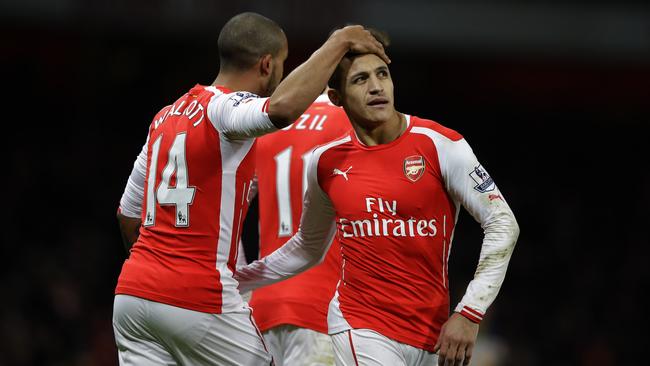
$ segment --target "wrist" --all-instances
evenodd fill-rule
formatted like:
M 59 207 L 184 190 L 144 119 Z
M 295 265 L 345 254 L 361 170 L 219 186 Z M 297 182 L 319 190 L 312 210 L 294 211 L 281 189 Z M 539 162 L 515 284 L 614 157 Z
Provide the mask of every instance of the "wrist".
M 483 317 L 483 314 L 473 309 L 466 306 L 463 306 L 460 310 L 460 312 L 457 308 L 456 312 L 473 323 L 478 324 L 482 321 Z

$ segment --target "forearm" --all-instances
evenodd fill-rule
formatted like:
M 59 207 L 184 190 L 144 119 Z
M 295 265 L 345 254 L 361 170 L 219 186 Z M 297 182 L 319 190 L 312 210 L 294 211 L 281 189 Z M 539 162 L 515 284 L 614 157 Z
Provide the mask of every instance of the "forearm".
M 519 227 L 509 207 L 505 206 L 483 225 L 485 233 L 479 261 L 473 280 L 469 284 L 465 294 L 455 310 L 475 322 L 480 322 L 486 310 L 495 299 L 504 280 L 509 262 L 519 234 Z
M 485 169 L 478 161 L 466 140 L 459 135 L 457 139 L 447 139 L 437 138 L 439 159 L 447 189 L 453 198 L 457 206 L 462 204 L 477 222 L 481 223 L 484 233 L 484 237 L 478 265 L 473 279 L 468 286 L 467 290 L 460 303 L 456 306 L 455 310 L 474 322 L 480 322 L 486 310 L 495 299 L 504 280 L 509 261 L 519 234 L 519 228 L 514 216 L 503 195 Z
M 235 277 L 240 283 L 240 291 L 244 292 L 262 286 L 271 284 L 290 277 L 302 272 L 322 261 L 330 246 L 336 231 L 336 225 L 334 221 L 335 212 L 330 199 L 320 188 L 317 177 L 317 168 L 320 155 L 323 151 L 317 148 L 312 154 L 307 167 L 307 177 L 308 183 L 303 202 L 302 216 L 298 232 L 280 248 L 268 256 L 252 263 L 245 267 L 239 268 Z
M 126 251 L 129 252 L 134 243 L 136 242 L 139 236 L 139 231 L 141 224 L 141 220 L 137 218 L 128 217 L 118 212 L 117 217 L 124 246 Z
M 349 43 L 332 36 L 324 45 L 314 52 L 308 60 L 299 66 L 282 81 L 270 98 L 268 106 L 268 113 L 270 120 L 280 128 L 285 127 L 299 117 L 318 96 L 326 86 L 329 79 L 340 61 L 349 50 Z
M 134 164 L 132 171 L 128 179 L 124 192 L 120 201 L 120 205 L 117 214 L 117 218 L 119 225 L 121 234 L 126 251 L 129 252 L 131 247 L 138 239 L 141 222 L 140 218 L 144 193 L 144 186 L 146 171 L 148 137 L 144 145 Z
M 312 267 L 321 262 L 333 239 L 336 228 L 333 224 L 326 233 L 326 237 L 315 237 L 311 239 L 305 239 L 300 231 L 296 234 L 286 243 L 280 248 L 271 254 L 244 267 L 238 268 L 235 278 L 240 282 L 240 291 L 244 292 L 275 283 L 296 275 Z

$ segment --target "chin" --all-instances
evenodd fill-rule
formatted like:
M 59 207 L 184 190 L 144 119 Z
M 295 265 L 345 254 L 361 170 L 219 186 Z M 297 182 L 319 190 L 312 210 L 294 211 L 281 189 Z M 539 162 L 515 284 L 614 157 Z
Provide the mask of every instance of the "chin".
M 384 110 L 386 111 L 377 111 L 368 114 L 368 120 L 378 124 L 386 121 L 390 119 L 392 115 L 392 111 L 388 110 Z

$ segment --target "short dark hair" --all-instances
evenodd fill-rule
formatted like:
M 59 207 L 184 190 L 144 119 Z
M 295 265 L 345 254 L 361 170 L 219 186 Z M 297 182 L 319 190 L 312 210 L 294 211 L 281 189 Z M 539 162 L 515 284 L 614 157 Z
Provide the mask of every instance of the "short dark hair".
M 340 62 L 333 73 L 328 82 L 329 87 L 336 90 L 340 90 L 342 83 L 343 76 L 343 72 Z M 375 38 L 385 49 L 390 45 L 390 39 L 387 33 L 383 31 L 377 29 L 365 27 Z M 350 53 L 349 51 L 343 58 L 351 59 L 360 55 L 361 54 Z M 337 30 L 341 28 L 340 27 L 333 30 L 332 33 Z
M 254 65 L 262 56 L 269 54 L 276 56 L 284 46 L 286 38 L 282 29 L 276 22 L 259 14 L 251 12 L 246 12 L 237 15 L 230 19 L 222 28 L 218 40 L 218 46 L 220 61 L 220 68 L 224 70 L 231 70 L 242 71 L 247 69 Z

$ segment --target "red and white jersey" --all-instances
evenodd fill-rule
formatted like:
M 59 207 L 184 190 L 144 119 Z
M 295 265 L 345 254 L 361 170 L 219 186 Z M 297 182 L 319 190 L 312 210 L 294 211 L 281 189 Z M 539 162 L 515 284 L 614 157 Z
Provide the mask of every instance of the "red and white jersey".
M 432 352 L 442 326 L 449 317 L 448 262 L 455 225 L 461 204 L 482 225 L 485 235 L 476 272 L 456 310 L 477 323 L 496 296 L 504 278 L 507 266 L 518 235 L 518 227 L 513 214 L 492 179 L 478 161 L 464 138 L 459 134 L 432 121 L 406 116 L 408 127 L 400 137 L 389 143 L 370 147 L 362 144 L 353 133 L 316 149 L 311 159 L 308 175 L 309 187 L 306 194 L 300 230 L 281 249 L 243 269 L 237 274 L 243 288 L 253 287 L 273 282 L 301 271 L 318 262 L 327 246 L 327 240 L 335 233 L 340 241 L 342 260 L 341 280 L 336 293 L 330 304 L 328 317 L 329 333 L 333 334 L 349 329 L 372 329 L 391 339 Z
M 221 87 L 206 87 L 197 85 L 175 102 L 161 110 L 150 125 L 147 141 L 135 164 L 120 205 L 121 213 L 132 218 L 141 215 L 142 224 L 139 237 L 123 266 L 115 292 L 139 297 L 192 310 L 211 313 L 224 313 L 238 310 L 244 305 L 233 277 L 242 222 L 248 208 L 250 189 L 254 174 L 255 156 L 255 137 L 276 130 L 265 111 L 268 98 L 259 98 L 251 93 L 230 91 Z
M 326 95 L 321 95 L 299 119 L 290 126 L 279 131 L 259 138 L 257 144 L 257 163 L 256 172 L 258 180 L 259 198 L 260 257 L 268 255 L 283 245 L 298 229 L 302 208 L 303 195 L 307 185 L 306 178 L 308 161 L 312 151 L 316 146 L 342 136 L 352 128 L 343 109 L 332 105 Z M 253 308 L 256 322 L 262 331 L 284 324 L 307 328 L 324 333 L 327 333 L 327 309 L 339 279 L 340 267 L 340 253 L 336 241 L 322 264 L 294 278 L 254 291 L 250 303 Z

